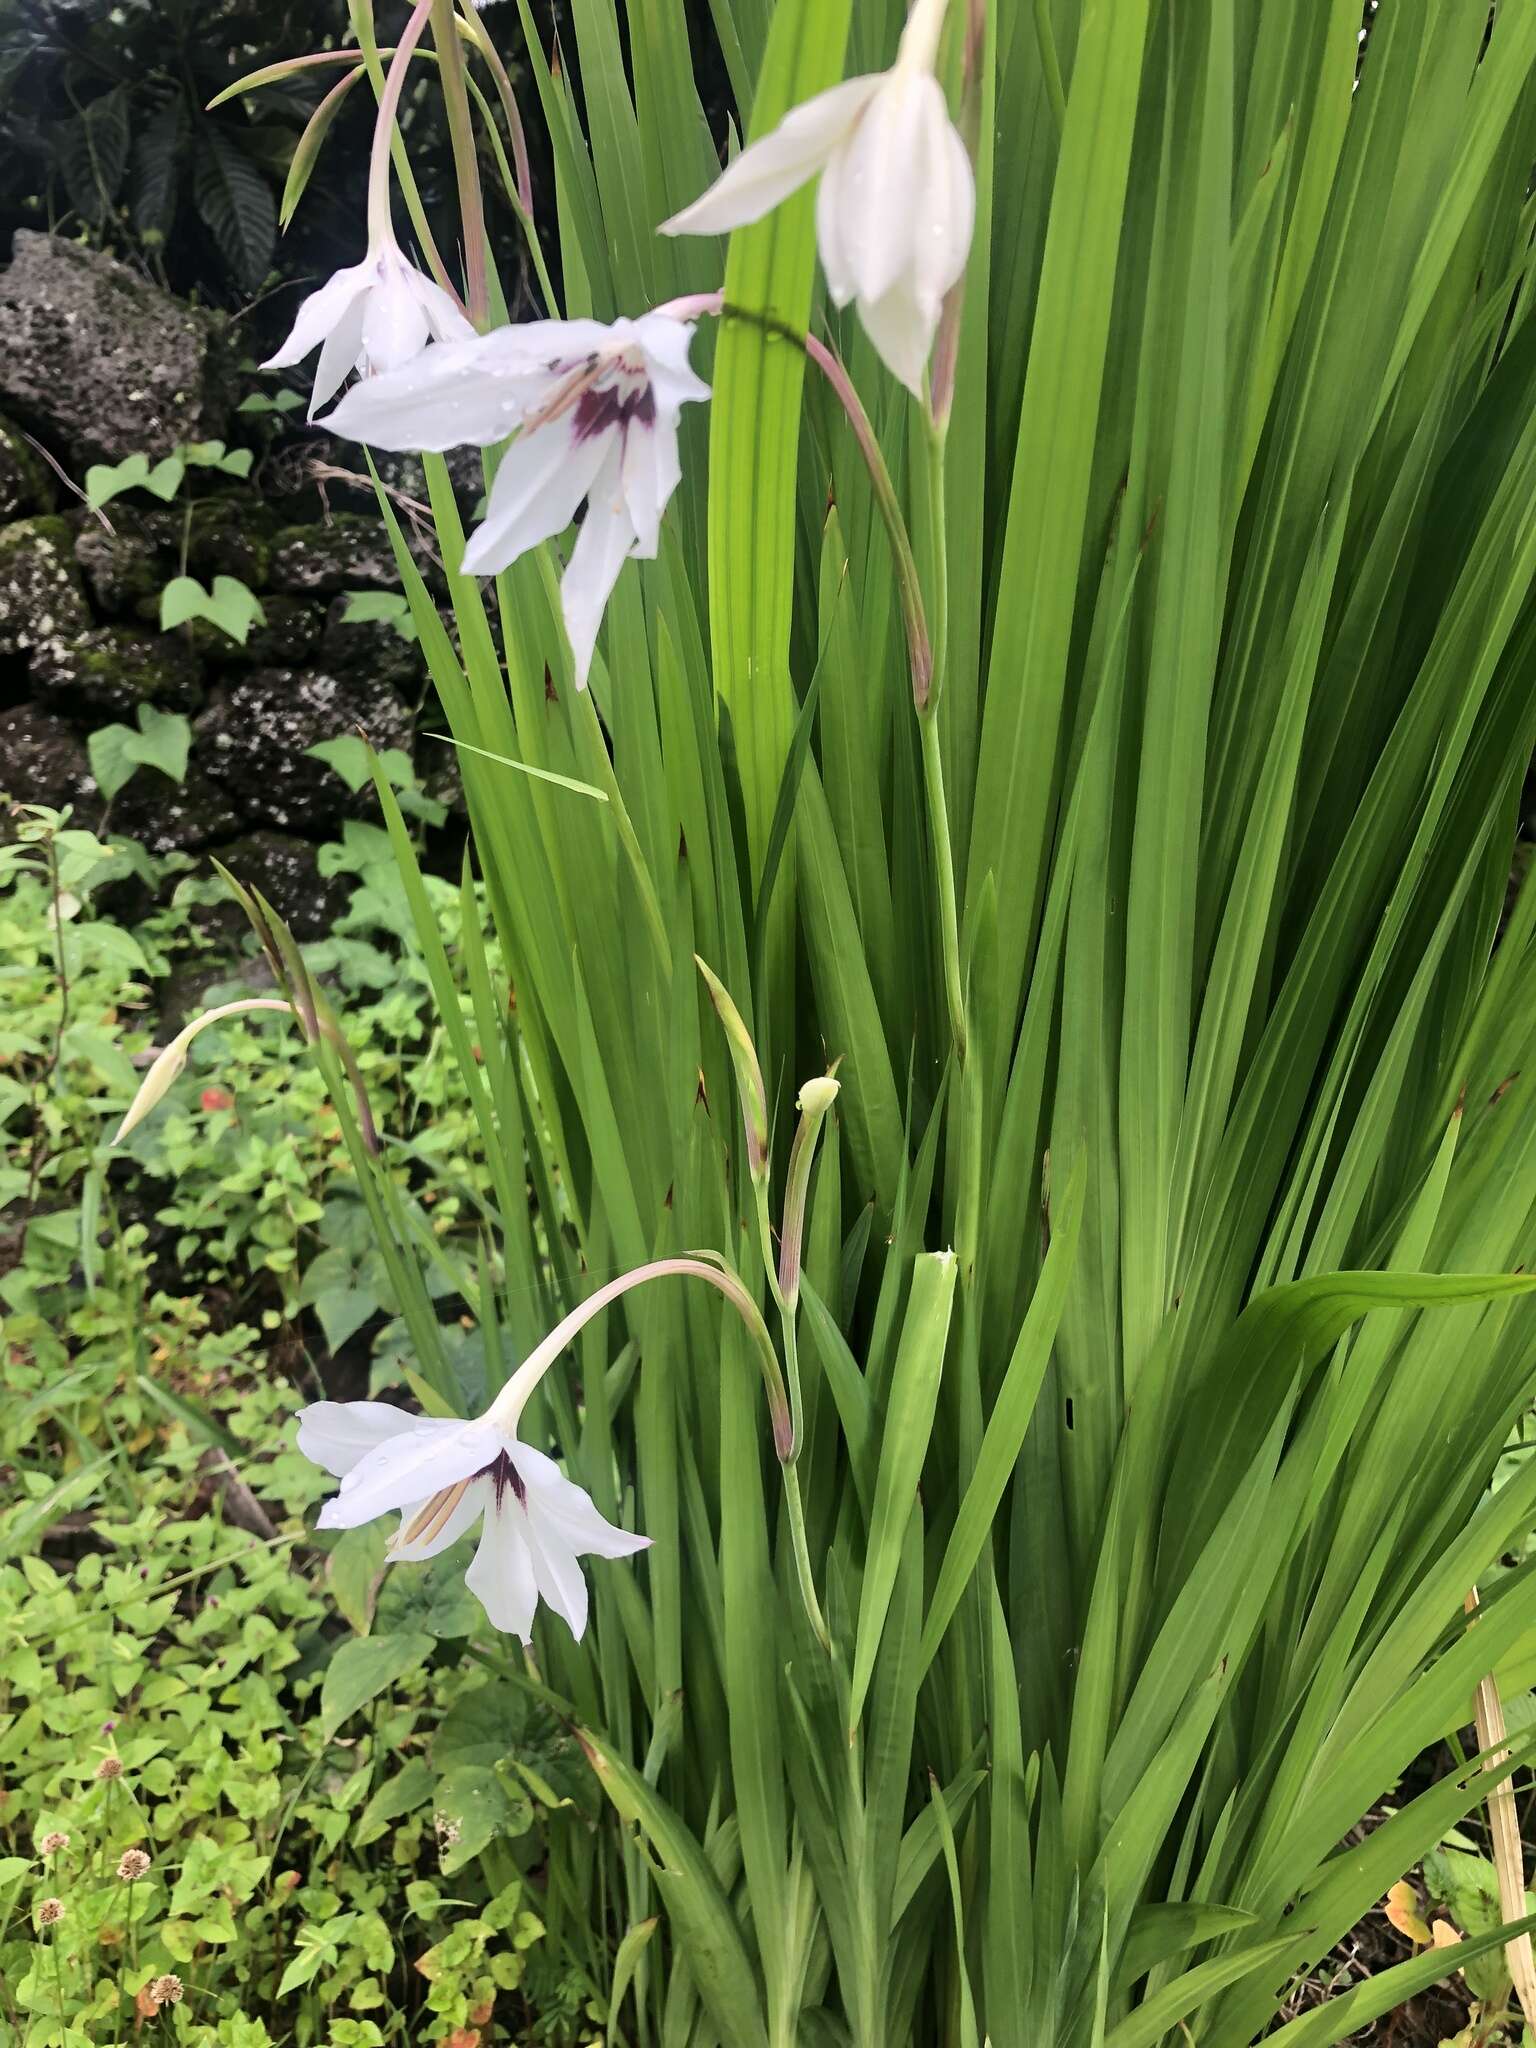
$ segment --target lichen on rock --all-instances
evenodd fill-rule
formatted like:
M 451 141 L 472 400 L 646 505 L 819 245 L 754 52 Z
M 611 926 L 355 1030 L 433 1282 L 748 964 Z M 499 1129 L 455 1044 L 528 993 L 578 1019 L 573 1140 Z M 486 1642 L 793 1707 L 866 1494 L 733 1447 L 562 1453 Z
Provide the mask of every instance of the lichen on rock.
M 151 633 L 120 625 L 101 626 L 62 643 L 55 640 L 33 657 L 33 685 L 43 702 L 83 706 L 95 711 L 131 718 L 141 703 L 183 712 L 195 711 L 203 701 L 202 666 L 188 643 L 176 635 Z
M 101 803 L 83 740 L 62 719 L 30 703 L 0 713 L 0 793 L 18 802 L 44 805 L 58 809 L 74 804 L 80 812 L 77 822 L 91 824 L 100 817 Z
M 377 748 L 410 748 L 411 714 L 387 685 L 363 676 L 336 677 L 319 671 L 258 670 L 225 688 L 196 726 L 195 741 L 199 757 L 250 816 L 286 829 L 317 830 L 365 807 L 330 768 L 306 751 L 318 742 L 362 730 Z
M 74 560 L 71 529 L 63 517 L 45 515 L 14 522 L 0 529 L 0 654 L 21 655 L 36 668 L 66 654 L 70 646 L 91 631 L 92 620 Z
M 398 571 L 386 529 L 377 519 L 354 513 L 337 513 L 329 522 L 284 528 L 275 537 L 270 574 L 274 588 L 292 593 L 332 595 L 355 588 L 397 589 Z
M 12 521 L 22 515 L 53 510 L 56 496 L 52 475 L 46 463 L 17 427 L 0 416 L 0 522 Z
M 103 252 L 51 235 L 18 229 L 9 268 L 0 274 L 0 401 L 77 466 L 118 461 L 135 452 L 161 457 L 179 443 L 223 436 L 233 394 L 233 364 L 217 316 L 186 305 Z

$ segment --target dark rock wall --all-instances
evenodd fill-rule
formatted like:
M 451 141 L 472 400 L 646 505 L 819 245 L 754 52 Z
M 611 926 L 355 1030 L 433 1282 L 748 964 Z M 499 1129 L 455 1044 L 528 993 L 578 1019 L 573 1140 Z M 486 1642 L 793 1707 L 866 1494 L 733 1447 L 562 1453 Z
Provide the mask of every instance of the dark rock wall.
M 0 273 L 0 797 L 74 808 L 81 821 L 131 833 L 157 852 L 212 853 L 268 894 L 304 937 L 319 934 L 337 908 L 335 884 L 318 875 L 314 850 L 364 803 L 306 749 L 315 742 L 362 730 L 377 746 L 412 750 L 416 710 L 427 686 L 420 653 L 386 621 L 347 621 L 348 593 L 398 587 L 387 534 L 369 511 L 330 511 L 314 489 L 269 496 L 260 485 L 192 469 L 176 502 L 164 505 L 135 490 L 90 513 L 75 491 L 88 465 L 230 434 L 235 384 L 224 330 L 107 257 L 43 236 L 19 233 L 10 269 Z M 142 767 L 108 808 L 92 777 L 86 741 L 95 727 L 135 721 L 141 704 L 187 715 L 193 728 L 189 769 L 182 785 Z M 158 630 L 160 591 L 183 570 L 209 585 L 217 574 L 236 576 L 258 593 L 266 616 L 242 644 L 200 620 L 166 635 Z M 294 463 L 272 466 L 291 480 Z

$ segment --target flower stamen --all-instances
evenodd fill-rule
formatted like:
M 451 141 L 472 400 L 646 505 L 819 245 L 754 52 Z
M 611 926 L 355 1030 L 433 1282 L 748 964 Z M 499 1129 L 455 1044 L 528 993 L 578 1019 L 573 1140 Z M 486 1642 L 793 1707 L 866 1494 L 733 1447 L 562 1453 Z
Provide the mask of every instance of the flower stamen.
M 395 1547 L 436 1538 L 462 1500 L 472 1480 L 466 1478 L 432 1496 L 408 1525 L 404 1526 L 394 1540 Z

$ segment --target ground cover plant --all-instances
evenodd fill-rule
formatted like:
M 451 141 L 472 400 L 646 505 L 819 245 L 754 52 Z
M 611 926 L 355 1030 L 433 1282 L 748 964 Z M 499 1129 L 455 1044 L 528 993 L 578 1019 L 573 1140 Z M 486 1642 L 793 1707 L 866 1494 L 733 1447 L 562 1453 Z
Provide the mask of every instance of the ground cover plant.
M 442 1037 L 474 1122 L 473 1231 L 433 1234 L 348 1035 L 346 1008 L 258 897 L 234 887 L 270 964 L 272 1023 L 314 1054 L 401 1327 L 400 1399 L 307 1406 L 297 1448 L 338 1482 L 314 1521 L 340 1589 L 381 1570 L 392 1600 L 462 1599 L 467 1652 L 432 1669 L 488 1715 L 479 1822 L 535 1776 L 521 1715 L 582 1756 L 591 1806 L 544 1800 L 536 1916 L 586 1955 L 609 2038 L 672 2044 L 1320 2044 L 1344 2039 L 1461 1965 L 1488 2033 L 1533 1992 L 1523 1876 L 1504 1833 L 1494 1918 L 1300 2010 L 1294 1984 L 1528 1760 L 1536 1467 L 1518 1448 L 1531 1393 L 1536 888 L 1510 885 L 1532 750 L 1536 327 L 1529 321 L 1536 16 L 1454 0 L 1382 10 L 1358 66 L 1358 6 L 952 1 L 716 0 L 710 16 L 748 145 L 721 175 L 679 5 L 574 0 L 570 61 L 552 61 L 523 11 L 422 0 L 386 52 L 355 0 L 356 70 L 381 112 L 357 260 L 302 305 L 278 367 L 309 361 L 329 431 L 423 458 L 452 620 L 441 620 L 398 525 L 400 579 L 459 757 L 490 933 L 467 913 L 448 940 L 386 773 L 376 792 Z M 478 182 L 489 138 L 497 176 L 557 230 L 542 320 L 508 327 Z M 459 235 L 405 245 L 424 222 L 394 123 L 404 95 L 438 94 L 461 169 Z M 430 1631 L 337 1591 L 387 1714 Z M 552 141 L 553 192 L 523 191 L 514 64 Z M 196 1037 L 148 1070 L 133 1121 L 147 1122 Z M 446 453 L 484 449 L 485 497 L 453 486 Z M 1409 1767 L 1469 1726 L 1476 1737 L 1426 1784 Z

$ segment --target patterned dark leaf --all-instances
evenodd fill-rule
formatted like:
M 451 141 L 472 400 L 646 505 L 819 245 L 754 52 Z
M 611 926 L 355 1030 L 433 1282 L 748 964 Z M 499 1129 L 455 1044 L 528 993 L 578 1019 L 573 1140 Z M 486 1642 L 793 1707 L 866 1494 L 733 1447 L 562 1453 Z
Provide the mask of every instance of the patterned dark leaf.
M 269 184 L 239 147 L 216 126 L 208 122 L 199 133 L 194 191 L 197 208 L 232 270 L 248 290 L 258 286 L 268 270 L 276 240 L 277 220 L 275 199 Z
M 59 161 L 71 202 L 88 222 L 99 226 L 109 217 L 122 185 L 127 166 L 130 144 L 129 107 L 125 89 L 118 87 L 91 102 L 77 116 L 60 126 Z
M 135 229 L 141 234 L 170 235 L 177 207 L 178 181 L 189 139 L 189 126 L 185 102 L 179 95 L 165 102 L 149 119 L 137 138 L 133 155 L 132 209 Z

